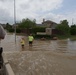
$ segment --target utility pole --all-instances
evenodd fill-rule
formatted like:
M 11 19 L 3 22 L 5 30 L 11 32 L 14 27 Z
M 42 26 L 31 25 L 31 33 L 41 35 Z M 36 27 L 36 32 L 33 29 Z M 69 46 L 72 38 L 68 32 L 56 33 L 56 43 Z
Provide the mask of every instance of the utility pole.
M 72 19 L 72 26 L 73 24 L 73 17 Z
M 16 42 L 16 7 L 15 0 L 14 1 L 14 21 L 15 33 L 15 44 Z

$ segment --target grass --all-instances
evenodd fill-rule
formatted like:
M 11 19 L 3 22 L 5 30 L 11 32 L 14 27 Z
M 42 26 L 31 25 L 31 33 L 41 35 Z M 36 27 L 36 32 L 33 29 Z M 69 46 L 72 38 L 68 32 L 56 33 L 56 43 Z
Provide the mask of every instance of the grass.
M 70 40 L 76 40 L 76 35 L 74 35 L 70 37 Z
M 58 39 L 68 39 L 68 38 L 72 40 L 76 40 L 76 35 L 64 35 L 66 36 L 62 35 L 57 35 Z

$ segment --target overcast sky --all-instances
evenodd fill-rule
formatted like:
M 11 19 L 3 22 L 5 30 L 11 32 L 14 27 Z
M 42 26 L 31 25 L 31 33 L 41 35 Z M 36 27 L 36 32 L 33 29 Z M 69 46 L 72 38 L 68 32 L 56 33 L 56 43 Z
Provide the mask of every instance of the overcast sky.
M 30 18 L 32 21 L 32 19 L 36 19 L 36 23 L 40 23 L 43 21 L 43 17 L 45 20 L 50 20 L 55 22 L 57 23 L 61 22 L 59 21 L 62 20 L 67 19 L 70 25 L 72 24 L 72 20 L 75 25 L 76 23 L 76 0 L 15 0 L 16 2 L 15 1 L 16 5 L 16 21 L 20 21 L 24 18 Z M 11 24 L 15 23 L 14 22 L 14 0 L 0 0 L 0 23 L 7 23 L 7 22 Z

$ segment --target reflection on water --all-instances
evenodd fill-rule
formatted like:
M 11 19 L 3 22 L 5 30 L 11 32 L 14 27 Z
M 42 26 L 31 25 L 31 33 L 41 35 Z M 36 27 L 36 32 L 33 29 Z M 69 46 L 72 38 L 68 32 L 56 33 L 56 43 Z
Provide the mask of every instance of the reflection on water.
M 20 41 L 21 37 L 24 37 L 25 39 L 25 47 L 24 51 L 52 51 L 64 53 L 74 53 L 75 55 L 76 51 L 76 41 L 64 40 L 47 40 L 43 41 L 39 40 L 34 40 L 33 45 L 32 47 L 29 47 L 28 42 L 28 38 L 24 36 L 16 36 L 16 44 L 15 41 L 15 35 L 13 34 L 10 34 L 6 35 L 5 39 L 1 41 L 1 46 L 3 46 L 4 50 L 4 52 L 13 51 L 21 51 L 22 49 L 21 48 Z

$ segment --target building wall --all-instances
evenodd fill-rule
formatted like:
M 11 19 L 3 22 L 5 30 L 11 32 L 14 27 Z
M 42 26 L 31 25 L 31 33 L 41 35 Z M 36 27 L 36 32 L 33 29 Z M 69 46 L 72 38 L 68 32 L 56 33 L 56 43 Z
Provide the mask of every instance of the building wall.
M 52 29 L 50 28 L 46 28 L 46 31 L 45 31 L 47 35 L 51 35 L 52 33 Z

